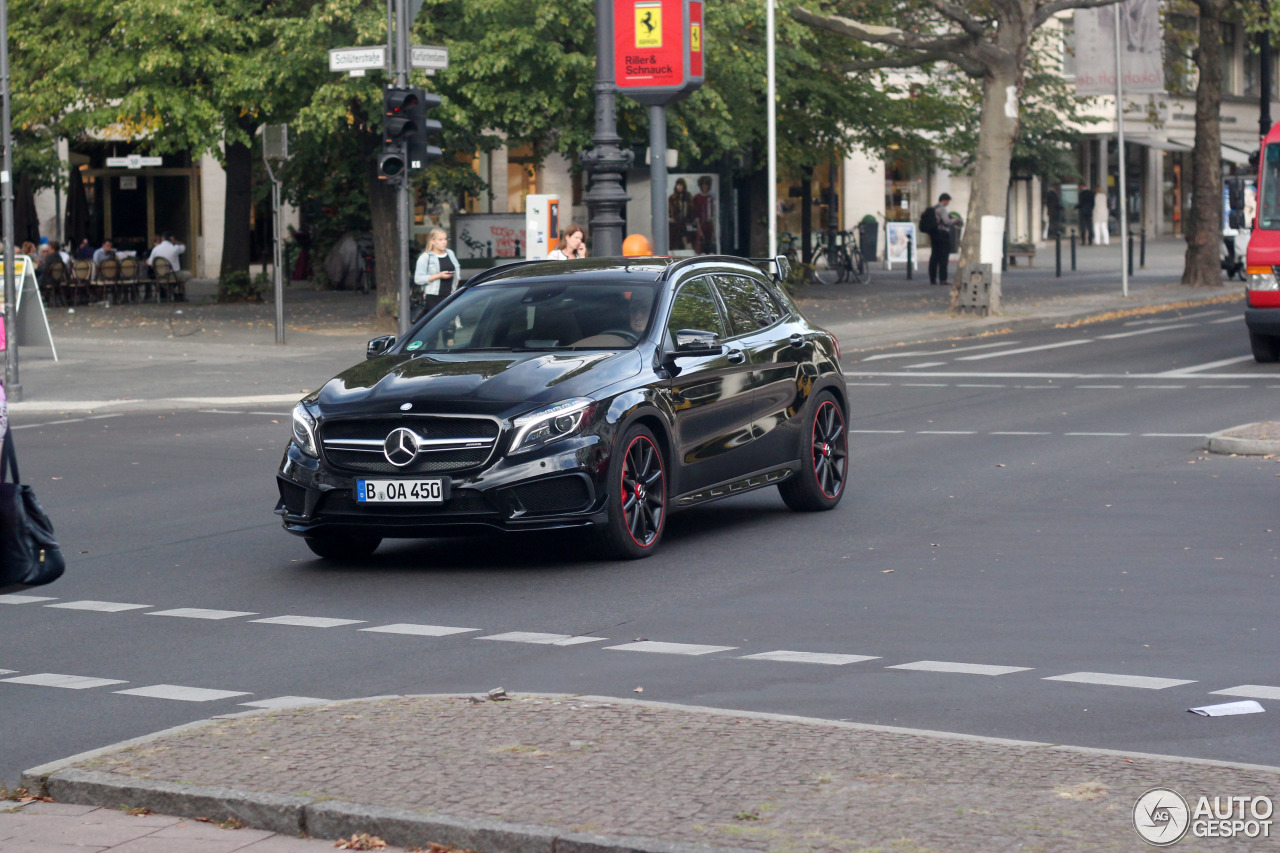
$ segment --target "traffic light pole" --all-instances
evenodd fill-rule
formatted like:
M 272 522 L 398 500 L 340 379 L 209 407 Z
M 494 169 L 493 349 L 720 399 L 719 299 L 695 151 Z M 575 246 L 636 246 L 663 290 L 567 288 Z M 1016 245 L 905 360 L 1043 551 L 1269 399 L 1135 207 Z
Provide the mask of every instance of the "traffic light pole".
M 411 281 L 409 269 L 410 257 L 410 203 L 408 159 L 408 143 L 403 144 L 403 155 L 406 168 L 397 185 L 398 294 L 399 306 L 398 335 L 402 337 L 407 334 L 410 326 L 410 293 Z M 398 87 L 407 88 L 409 84 L 410 44 L 409 30 L 410 16 L 407 0 L 395 0 L 396 24 L 396 57 L 395 80 Z
M 4 388 L 9 400 L 15 402 L 21 401 L 23 397 L 19 376 L 16 287 L 15 282 L 13 204 L 11 109 L 11 87 L 8 44 L 7 0 L 0 0 L 0 91 L 3 101 L 0 120 L 0 142 L 3 146 L 2 174 L 0 178 L 0 205 L 3 215 L 2 239 L 3 243 L 3 278 L 5 346 Z

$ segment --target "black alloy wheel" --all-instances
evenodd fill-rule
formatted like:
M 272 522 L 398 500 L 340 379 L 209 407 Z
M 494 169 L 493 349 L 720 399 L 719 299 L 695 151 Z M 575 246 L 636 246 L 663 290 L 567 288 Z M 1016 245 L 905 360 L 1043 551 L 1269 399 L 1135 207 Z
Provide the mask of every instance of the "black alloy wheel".
M 304 536 L 307 546 L 316 555 L 326 559 L 337 561 L 354 561 L 371 555 L 381 543 L 381 537 L 357 531 L 325 531 Z
M 833 509 L 843 496 L 848 470 L 848 435 L 841 407 L 829 392 L 821 392 L 815 399 L 811 430 L 805 437 L 801 450 L 801 471 L 779 485 L 780 494 L 789 508 L 799 511 L 819 511 Z
M 622 559 L 636 559 L 651 556 L 660 540 L 665 526 L 667 497 L 664 462 L 662 452 L 654 436 L 647 428 L 637 425 L 627 430 L 617 446 L 622 450 L 611 460 L 609 518 L 601 531 L 602 543 L 611 556 Z

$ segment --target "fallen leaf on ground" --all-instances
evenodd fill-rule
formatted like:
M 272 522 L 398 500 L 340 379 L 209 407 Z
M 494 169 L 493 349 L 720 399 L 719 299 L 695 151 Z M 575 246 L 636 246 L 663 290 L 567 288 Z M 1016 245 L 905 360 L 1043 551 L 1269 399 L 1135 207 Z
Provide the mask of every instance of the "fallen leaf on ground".
M 387 848 L 386 842 L 379 837 L 365 833 L 354 834 L 348 839 L 341 839 L 335 843 L 334 848 L 352 850 L 383 850 Z

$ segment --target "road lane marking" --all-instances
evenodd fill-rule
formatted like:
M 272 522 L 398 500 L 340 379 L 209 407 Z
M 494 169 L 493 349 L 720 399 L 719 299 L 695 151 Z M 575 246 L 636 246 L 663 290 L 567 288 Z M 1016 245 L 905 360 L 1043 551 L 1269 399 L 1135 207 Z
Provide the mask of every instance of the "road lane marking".
M 1211 691 L 1211 695 L 1223 695 L 1257 699 L 1280 700 L 1280 687 L 1247 684 L 1231 688 L 1214 691 Z
M 1047 677 L 1042 680 L 1048 680 L 1110 686 L 1118 686 L 1157 690 L 1177 686 L 1194 683 L 1194 680 L 1187 680 L 1142 676 L 1093 672 L 1076 672 L 1060 675 Z
M 1182 385 L 1134 385 L 1135 390 L 1167 390 L 1184 389 L 1188 386 Z
M 739 657 L 743 660 L 759 660 L 828 665 L 841 665 L 879 659 L 877 656 L 818 653 L 782 650 L 754 654 Z
M 256 612 L 252 612 L 195 608 L 178 608 L 174 609 L 151 612 L 145 615 L 212 620 L 221 620 L 256 615 Z
M 1224 324 L 1228 323 L 1239 322 L 1243 320 L 1243 316 L 1233 316 L 1231 317 L 1223 318 L 1211 321 L 1209 321 L 1209 324 Z
M 608 650 L 617 650 L 664 654 L 688 655 L 695 656 L 734 650 L 738 647 L 732 647 L 649 641 L 648 640 L 607 647 L 602 647 Z
M 1201 433 L 1142 433 L 1139 437 L 1150 437 L 1203 438 L 1205 434 Z
M 1003 388 L 1008 387 L 1003 384 L 985 383 L 987 384 L 975 383 L 957 383 L 954 387 L 961 388 Z
M 1066 432 L 1062 434 L 1065 436 L 1106 437 L 1123 437 L 1131 435 L 1131 433 L 1125 432 Z
M 1175 329 L 1188 328 L 1199 324 L 1185 323 L 1174 324 L 1158 326 L 1154 326 L 1142 329 L 1099 336 L 1096 340 L 1110 340 L 1127 338 Z
M 331 703 L 333 700 L 299 696 L 282 696 L 269 699 L 251 702 L 238 703 L 240 706 L 272 710 L 301 707 Z
M 87 689 L 117 684 L 127 683 L 127 681 L 51 673 L 38 673 L 29 675 L 0 679 L 4 682 L 29 685 L 70 689 Z
M 118 694 L 191 702 L 206 702 L 253 694 L 245 692 L 208 689 L 166 684 L 157 684 L 148 686 L 116 691 L 112 691 Z
M 113 613 L 139 609 L 149 609 L 154 605 L 112 602 L 92 600 L 81 600 L 45 605 L 44 607 Z
M 903 434 L 906 430 L 881 430 L 851 429 L 849 433 L 864 434 Z
M 920 369 L 943 366 L 948 362 L 938 362 L 926 362 L 908 365 L 904 365 L 904 369 Z
M 1175 377 L 1231 365 L 1255 360 L 1252 355 L 1248 355 L 1206 363 L 1168 371 L 1158 375 L 1164 377 Z
M 892 358 L 929 356 L 938 357 L 951 355 L 955 353 L 1015 346 L 1022 342 L 1014 340 L 962 347 L 940 351 L 914 351 L 878 354 L 859 359 L 863 362 Z
M 407 623 L 397 623 L 359 629 L 359 631 L 420 636 L 432 636 L 436 637 L 464 633 L 481 631 L 479 629 Z
M 328 628 L 362 623 L 367 620 L 358 620 L 290 615 L 272 617 L 250 621 L 256 623 L 309 627 Z
M 1074 386 L 1078 389 L 1123 389 L 1127 386 L 1116 384 L 1103 384 L 1083 385 Z
M 919 430 L 916 434 L 923 435 L 973 435 L 977 434 L 976 431 L 946 430 Z
M 911 663 L 889 666 L 885 669 L 899 669 L 904 670 L 996 676 L 1017 672 L 1028 671 L 1033 668 L 1026 667 L 974 664 L 929 660 L 924 660 Z
M 948 387 L 947 383 L 920 383 L 905 382 L 899 383 L 899 387 L 914 387 L 927 388 Z
M 603 641 L 607 642 L 608 638 L 531 632 L 508 632 L 506 633 L 485 636 L 474 638 L 482 640 L 564 646 Z
M 989 359 L 1062 348 L 1091 343 L 1093 339 L 1076 339 L 1056 343 L 1034 346 L 977 355 L 962 356 L 956 361 L 972 361 Z
M 0 669 L 0 674 L 11 674 L 18 671 L 14 670 L 4 669 Z
M 991 435 L 1020 436 L 1039 436 L 1050 435 L 1053 434 L 1049 432 L 1029 431 L 993 431 L 988 434 Z
M 54 601 L 57 597 L 41 596 L 36 596 L 20 594 L 9 594 L 5 595 L 0 595 L 0 604 L 11 604 L 15 605 L 33 603 L 44 601 Z

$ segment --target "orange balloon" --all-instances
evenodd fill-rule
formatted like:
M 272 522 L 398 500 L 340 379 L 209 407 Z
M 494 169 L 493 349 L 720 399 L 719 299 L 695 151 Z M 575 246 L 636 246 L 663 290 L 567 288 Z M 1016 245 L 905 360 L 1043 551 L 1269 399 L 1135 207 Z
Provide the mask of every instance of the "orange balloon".
M 650 256 L 653 254 L 651 245 L 648 239 L 642 234 L 631 234 L 626 237 L 623 242 L 622 251 L 623 256 L 630 257 L 637 257 Z

